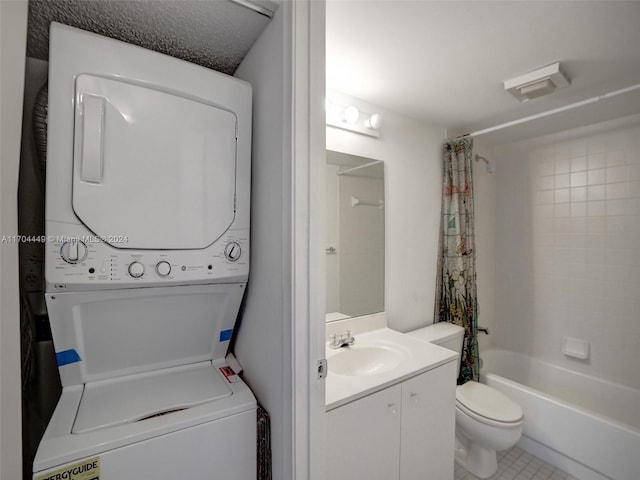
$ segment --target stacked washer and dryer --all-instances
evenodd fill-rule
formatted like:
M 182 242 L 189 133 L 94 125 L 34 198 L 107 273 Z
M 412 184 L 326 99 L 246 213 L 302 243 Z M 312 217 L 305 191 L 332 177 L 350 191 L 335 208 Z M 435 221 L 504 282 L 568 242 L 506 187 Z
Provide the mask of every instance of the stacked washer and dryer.
M 34 479 L 124 480 L 129 479 L 198 479 L 253 480 L 256 475 L 256 399 L 226 357 L 249 272 L 249 223 L 251 124 L 251 87 L 247 83 L 220 73 L 135 46 L 53 23 L 50 32 L 49 105 L 46 201 L 46 299 L 63 392 L 34 460 Z

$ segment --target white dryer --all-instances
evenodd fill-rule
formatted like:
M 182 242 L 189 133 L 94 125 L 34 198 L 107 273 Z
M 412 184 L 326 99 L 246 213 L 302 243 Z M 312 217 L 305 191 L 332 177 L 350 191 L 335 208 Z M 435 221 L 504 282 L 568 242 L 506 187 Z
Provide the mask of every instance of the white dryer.
M 54 23 L 50 32 L 49 99 L 46 210 L 46 299 L 63 391 L 61 398 L 39 446 L 33 466 L 35 479 L 198 479 L 253 480 L 256 476 L 256 399 L 225 359 L 249 273 L 249 228 L 251 116 L 251 87 L 247 83 L 211 70 L 124 43 Z

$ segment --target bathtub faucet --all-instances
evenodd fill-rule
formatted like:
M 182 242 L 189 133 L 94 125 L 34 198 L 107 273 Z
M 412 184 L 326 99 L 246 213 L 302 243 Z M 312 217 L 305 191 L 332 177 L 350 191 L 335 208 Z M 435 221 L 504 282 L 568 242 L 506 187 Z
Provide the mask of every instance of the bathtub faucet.
M 329 345 L 330 348 L 335 349 L 351 345 L 355 342 L 355 338 L 351 335 L 351 331 L 347 330 L 344 334 L 335 334 L 331 335 L 331 342 Z
M 480 326 L 476 328 L 479 332 L 483 332 L 484 334 L 489 335 L 490 333 L 488 328 L 486 327 L 482 327 Z

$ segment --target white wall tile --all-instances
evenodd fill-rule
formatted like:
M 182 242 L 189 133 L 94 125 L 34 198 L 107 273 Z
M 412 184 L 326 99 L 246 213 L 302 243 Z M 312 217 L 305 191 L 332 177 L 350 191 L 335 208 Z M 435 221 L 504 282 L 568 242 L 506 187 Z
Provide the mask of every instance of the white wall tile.
M 566 203 L 570 202 L 570 189 L 568 188 L 560 188 L 556 187 L 555 194 L 555 200 L 554 198 L 555 203 Z
M 596 200 L 588 202 L 588 215 L 592 217 L 595 216 L 602 216 L 606 215 L 606 206 L 605 201 Z
M 586 201 L 587 199 L 587 187 L 574 187 L 576 188 L 571 188 L 571 201 L 574 202 L 579 202 Z
M 587 173 L 585 172 L 577 172 L 571 174 L 571 187 L 581 187 L 587 185 Z
M 555 204 L 554 215 L 556 217 L 570 217 L 571 215 L 571 205 L 568 203 L 557 203 Z
M 600 152 L 601 153 L 594 153 L 588 155 L 588 168 L 592 169 L 599 168 L 604 168 L 606 165 L 606 159 L 605 154 Z
M 572 158 L 580 157 L 584 157 L 587 153 L 587 141 L 583 138 L 579 138 L 571 142 L 571 152 Z
M 637 117 L 625 125 L 620 122 L 588 127 L 572 132 L 573 140 L 561 142 L 551 136 L 505 148 L 496 150 L 498 169 L 504 169 L 503 176 L 496 181 L 496 198 L 495 345 L 512 349 L 587 373 L 640 388 L 640 376 L 636 372 L 640 357 L 637 346 L 640 341 L 640 323 L 638 319 L 640 282 L 637 274 L 640 264 L 640 126 Z M 566 359 L 559 351 L 563 334 L 591 341 L 593 355 L 589 362 L 577 362 Z M 530 172 L 536 172 L 533 184 Z
M 571 233 L 576 234 L 587 234 L 588 232 L 587 227 L 588 223 L 587 222 L 587 218 L 571 218 Z
M 541 176 L 539 179 L 539 189 L 542 190 L 549 190 L 554 188 L 554 176 Z
M 583 171 L 587 169 L 587 159 L 586 155 L 582 155 L 580 156 L 576 156 L 571 159 L 571 172 Z
M 594 169 L 588 171 L 587 176 L 588 181 L 588 185 L 595 185 L 604 184 L 606 179 L 606 169 Z
M 640 197 L 640 181 L 635 181 L 637 182 L 628 182 L 627 186 L 628 196 L 631 197 Z
M 616 183 L 608 184 L 606 188 L 606 200 L 616 199 L 620 199 L 627 198 L 627 186 L 626 182 Z
M 589 154 L 596 153 L 601 153 L 605 152 L 606 146 L 605 140 L 605 136 L 601 134 L 594 135 L 587 136 L 588 150 Z
M 626 151 L 620 150 L 612 151 L 607 152 L 606 157 L 606 163 L 607 167 L 611 167 L 624 165 L 626 162 Z
M 617 216 L 626 214 L 626 199 L 614 199 L 606 201 L 606 216 Z
M 555 168 L 555 175 L 559 174 L 568 173 L 571 171 L 571 164 L 570 151 L 568 152 L 565 151 L 564 154 L 567 156 L 556 157 Z
M 606 197 L 606 191 L 605 186 L 601 185 L 593 185 L 588 187 L 587 191 L 588 193 L 588 200 L 592 201 L 599 200 L 604 200 Z
M 574 202 L 570 204 L 571 211 L 570 215 L 572 218 L 579 217 L 586 217 L 587 215 L 587 202 Z
M 607 183 L 625 182 L 627 179 L 627 167 L 623 166 L 615 166 L 613 167 L 608 167 L 606 170 L 606 177 Z
M 571 185 L 571 179 L 570 174 L 566 173 L 568 174 L 557 174 L 555 177 L 555 187 L 556 189 L 560 189 L 569 188 Z

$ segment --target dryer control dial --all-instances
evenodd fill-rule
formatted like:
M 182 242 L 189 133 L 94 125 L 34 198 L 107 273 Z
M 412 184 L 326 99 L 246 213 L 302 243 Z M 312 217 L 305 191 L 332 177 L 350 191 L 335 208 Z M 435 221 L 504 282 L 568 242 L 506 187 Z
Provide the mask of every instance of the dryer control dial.
M 143 264 L 137 261 L 133 261 L 130 265 L 129 264 L 128 271 L 131 277 L 135 278 L 139 278 L 143 275 L 145 270 Z
M 156 270 L 159 276 L 164 277 L 165 277 L 170 274 L 171 270 L 171 266 L 169 262 L 165 261 L 161 261 L 156 264 Z
M 76 238 L 71 238 L 71 239 L 63 243 L 60 250 L 60 254 L 63 260 L 68 263 L 73 264 L 79 263 L 85 260 L 88 252 L 86 244 Z
M 242 253 L 241 245 L 237 242 L 233 241 L 228 243 L 225 247 L 224 253 L 226 258 L 230 261 L 234 262 L 238 260 Z

